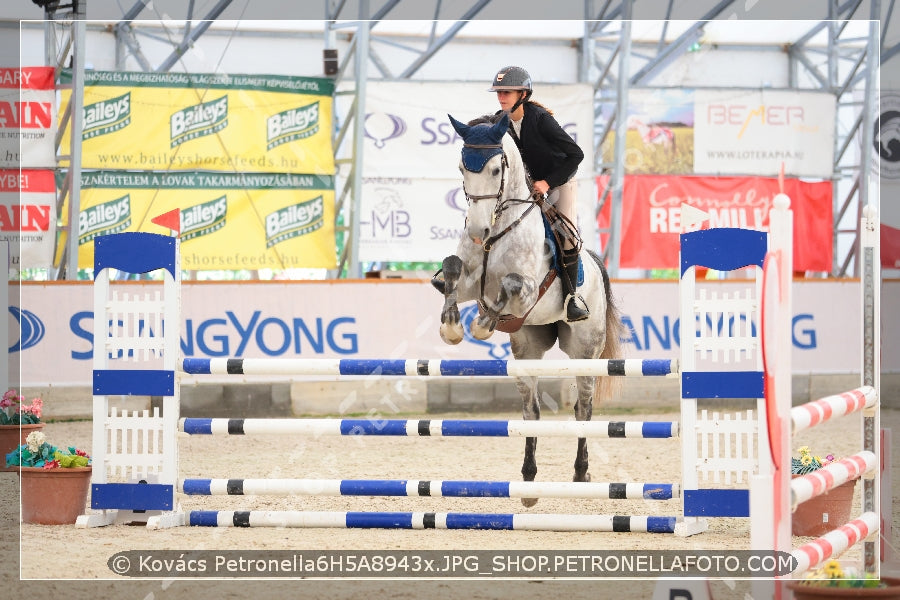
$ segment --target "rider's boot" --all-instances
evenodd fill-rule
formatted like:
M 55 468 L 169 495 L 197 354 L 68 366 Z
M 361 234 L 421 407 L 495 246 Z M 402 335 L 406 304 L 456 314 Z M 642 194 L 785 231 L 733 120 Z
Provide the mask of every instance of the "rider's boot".
M 564 305 L 566 312 L 566 322 L 572 322 L 580 321 L 588 318 L 589 312 L 586 304 L 581 296 L 576 294 L 576 290 L 578 273 L 578 250 L 563 250 L 563 260 L 565 273 L 562 279 L 562 283 L 564 294 Z

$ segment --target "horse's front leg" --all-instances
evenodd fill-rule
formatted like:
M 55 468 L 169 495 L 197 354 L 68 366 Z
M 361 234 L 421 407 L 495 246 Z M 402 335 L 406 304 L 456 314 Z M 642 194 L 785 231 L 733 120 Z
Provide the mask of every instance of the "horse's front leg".
M 540 411 L 538 381 L 537 377 L 521 377 L 516 379 L 516 385 L 523 399 L 523 420 L 540 420 Z M 521 470 L 523 481 L 534 481 L 537 470 L 535 454 L 536 453 L 537 437 L 526 437 L 524 458 Z M 522 504 L 526 507 L 533 507 L 537 502 L 538 498 L 521 498 Z
M 470 326 L 470 331 L 473 337 L 480 340 L 487 340 L 493 333 L 500 317 L 507 310 L 508 305 L 512 311 L 517 307 L 521 307 L 522 301 L 533 294 L 534 285 L 517 273 L 509 273 L 501 279 L 499 292 L 492 306 L 486 301 L 483 310 Z M 526 312 L 522 309 L 521 313 Z
M 462 261 L 457 255 L 450 255 L 443 260 L 442 267 L 445 281 L 444 292 L 444 303 L 441 314 L 440 336 L 445 343 L 453 345 L 460 343 L 464 337 L 464 333 L 460 318 L 460 313 L 457 303 L 459 282 L 462 270 Z
M 589 421 L 592 416 L 592 409 L 593 393 L 595 382 L 595 377 L 585 376 L 576 376 L 576 383 L 578 398 L 575 407 L 575 415 L 577 421 Z M 578 438 L 577 451 L 574 465 L 575 471 L 572 481 L 579 482 L 589 482 L 591 478 L 588 472 L 588 450 L 585 438 Z

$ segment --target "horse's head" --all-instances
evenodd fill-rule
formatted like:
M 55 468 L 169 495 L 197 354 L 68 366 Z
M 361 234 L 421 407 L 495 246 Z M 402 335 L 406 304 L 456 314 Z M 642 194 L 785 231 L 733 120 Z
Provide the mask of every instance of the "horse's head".
M 478 119 L 470 125 L 463 124 L 449 115 L 450 122 L 464 141 L 459 168 L 463 176 L 463 189 L 469 205 L 467 210 L 466 227 L 469 237 L 479 244 L 488 237 L 494 220 L 497 203 L 507 194 L 507 181 L 512 175 L 506 171 L 511 167 L 508 157 L 516 148 L 505 135 L 509 122 L 509 116 L 505 112 L 495 124 L 486 119 Z M 521 165 L 518 152 L 514 152 L 516 158 Z

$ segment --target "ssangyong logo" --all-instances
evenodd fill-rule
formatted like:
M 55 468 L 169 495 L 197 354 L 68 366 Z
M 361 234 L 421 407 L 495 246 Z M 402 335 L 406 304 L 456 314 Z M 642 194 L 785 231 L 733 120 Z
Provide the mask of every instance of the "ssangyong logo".
M 219 198 L 181 210 L 181 240 L 186 241 L 212 233 L 224 227 L 226 223 L 227 205 L 227 196 L 223 195 Z
M 289 206 L 267 215 L 265 219 L 267 249 L 281 242 L 313 232 L 322 227 L 324 223 L 324 204 L 323 195 L 314 199 L 294 205 Z
M 401 136 L 407 129 L 406 123 L 398 116 L 386 113 L 367 113 L 364 126 L 364 136 L 374 141 L 375 147 L 380 149 L 384 147 L 386 141 Z
M 875 125 L 873 142 L 880 161 L 880 174 L 884 177 L 890 179 L 900 179 L 900 94 L 881 94 L 881 112 Z
M 15 352 L 22 351 L 35 346 L 42 340 L 45 334 L 46 328 L 42 321 L 33 313 L 15 306 L 10 306 L 8 310 L 18 322 L 20 335 L 19 339 L 13 346 L 9 348 L 9 352 Z
M 312 136 L 319 131 L 319 101 L 308 105 L 292 109 L 270 116 L 267 120 L 267 150 L 270 150 L 282 144 Z
M 131 124 L 130 99 L 130 91 L 123 95 L 91 104 L 84 107 L 83 112 L 83 132 L 82 136 L 84 140 L 121 130 Z
M 126 195 L 121 198 L 95 206 L 83 209 L 79 215 L 78 234 L 79 246 L 88 243 L 98 236 L 122 232 L 131 225 L 131 218 L 130 195 Z
M 193 139 L 214 134 L 225 128 L 228 124 L 228 97 L 226 95 L 214 100 L 188 107 L 173 114 L 170 118 L 170 139 L 172 148 Z

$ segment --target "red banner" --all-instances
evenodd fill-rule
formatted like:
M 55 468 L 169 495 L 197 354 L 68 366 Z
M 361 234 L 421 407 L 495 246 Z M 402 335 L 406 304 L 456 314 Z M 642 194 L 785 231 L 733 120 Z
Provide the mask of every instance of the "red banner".
M 677 268 L 679 243 L 677 234 L 681 233 L 680 208 L 683 202 L 710 214 L 709 220 L 693 228 L 736 227 L 767 230 L 769 212 L 774 196 L 780 191 L 777 178 L 739 177 L 714 177 L 627 175 L 624 181 L 622 209 L 622 230 L 620 250 L 620 267 L 641 269 L 664 268 Z M 832 267 L 832 183 L 828 181 L 810 183 L 786 178 L 783 191 L 791 198 L 791 207 L 794 213 L 794 270 L 799 271 L 830 271 Z M 598 217 L 598 224 L 601 230 L 609 228 L 611 202 L 607 201 Z M 602 175 L 598 180 L 598 189 L 603 193 L 609 178 Z M 601 234 L 601 241 L 604 247 L 608 240 L 608 234 Z
M 900 229 L 895 228 L 881 223 L 880 233 L 881 257 L 881 266 L 884 268 L 900 268 Z

